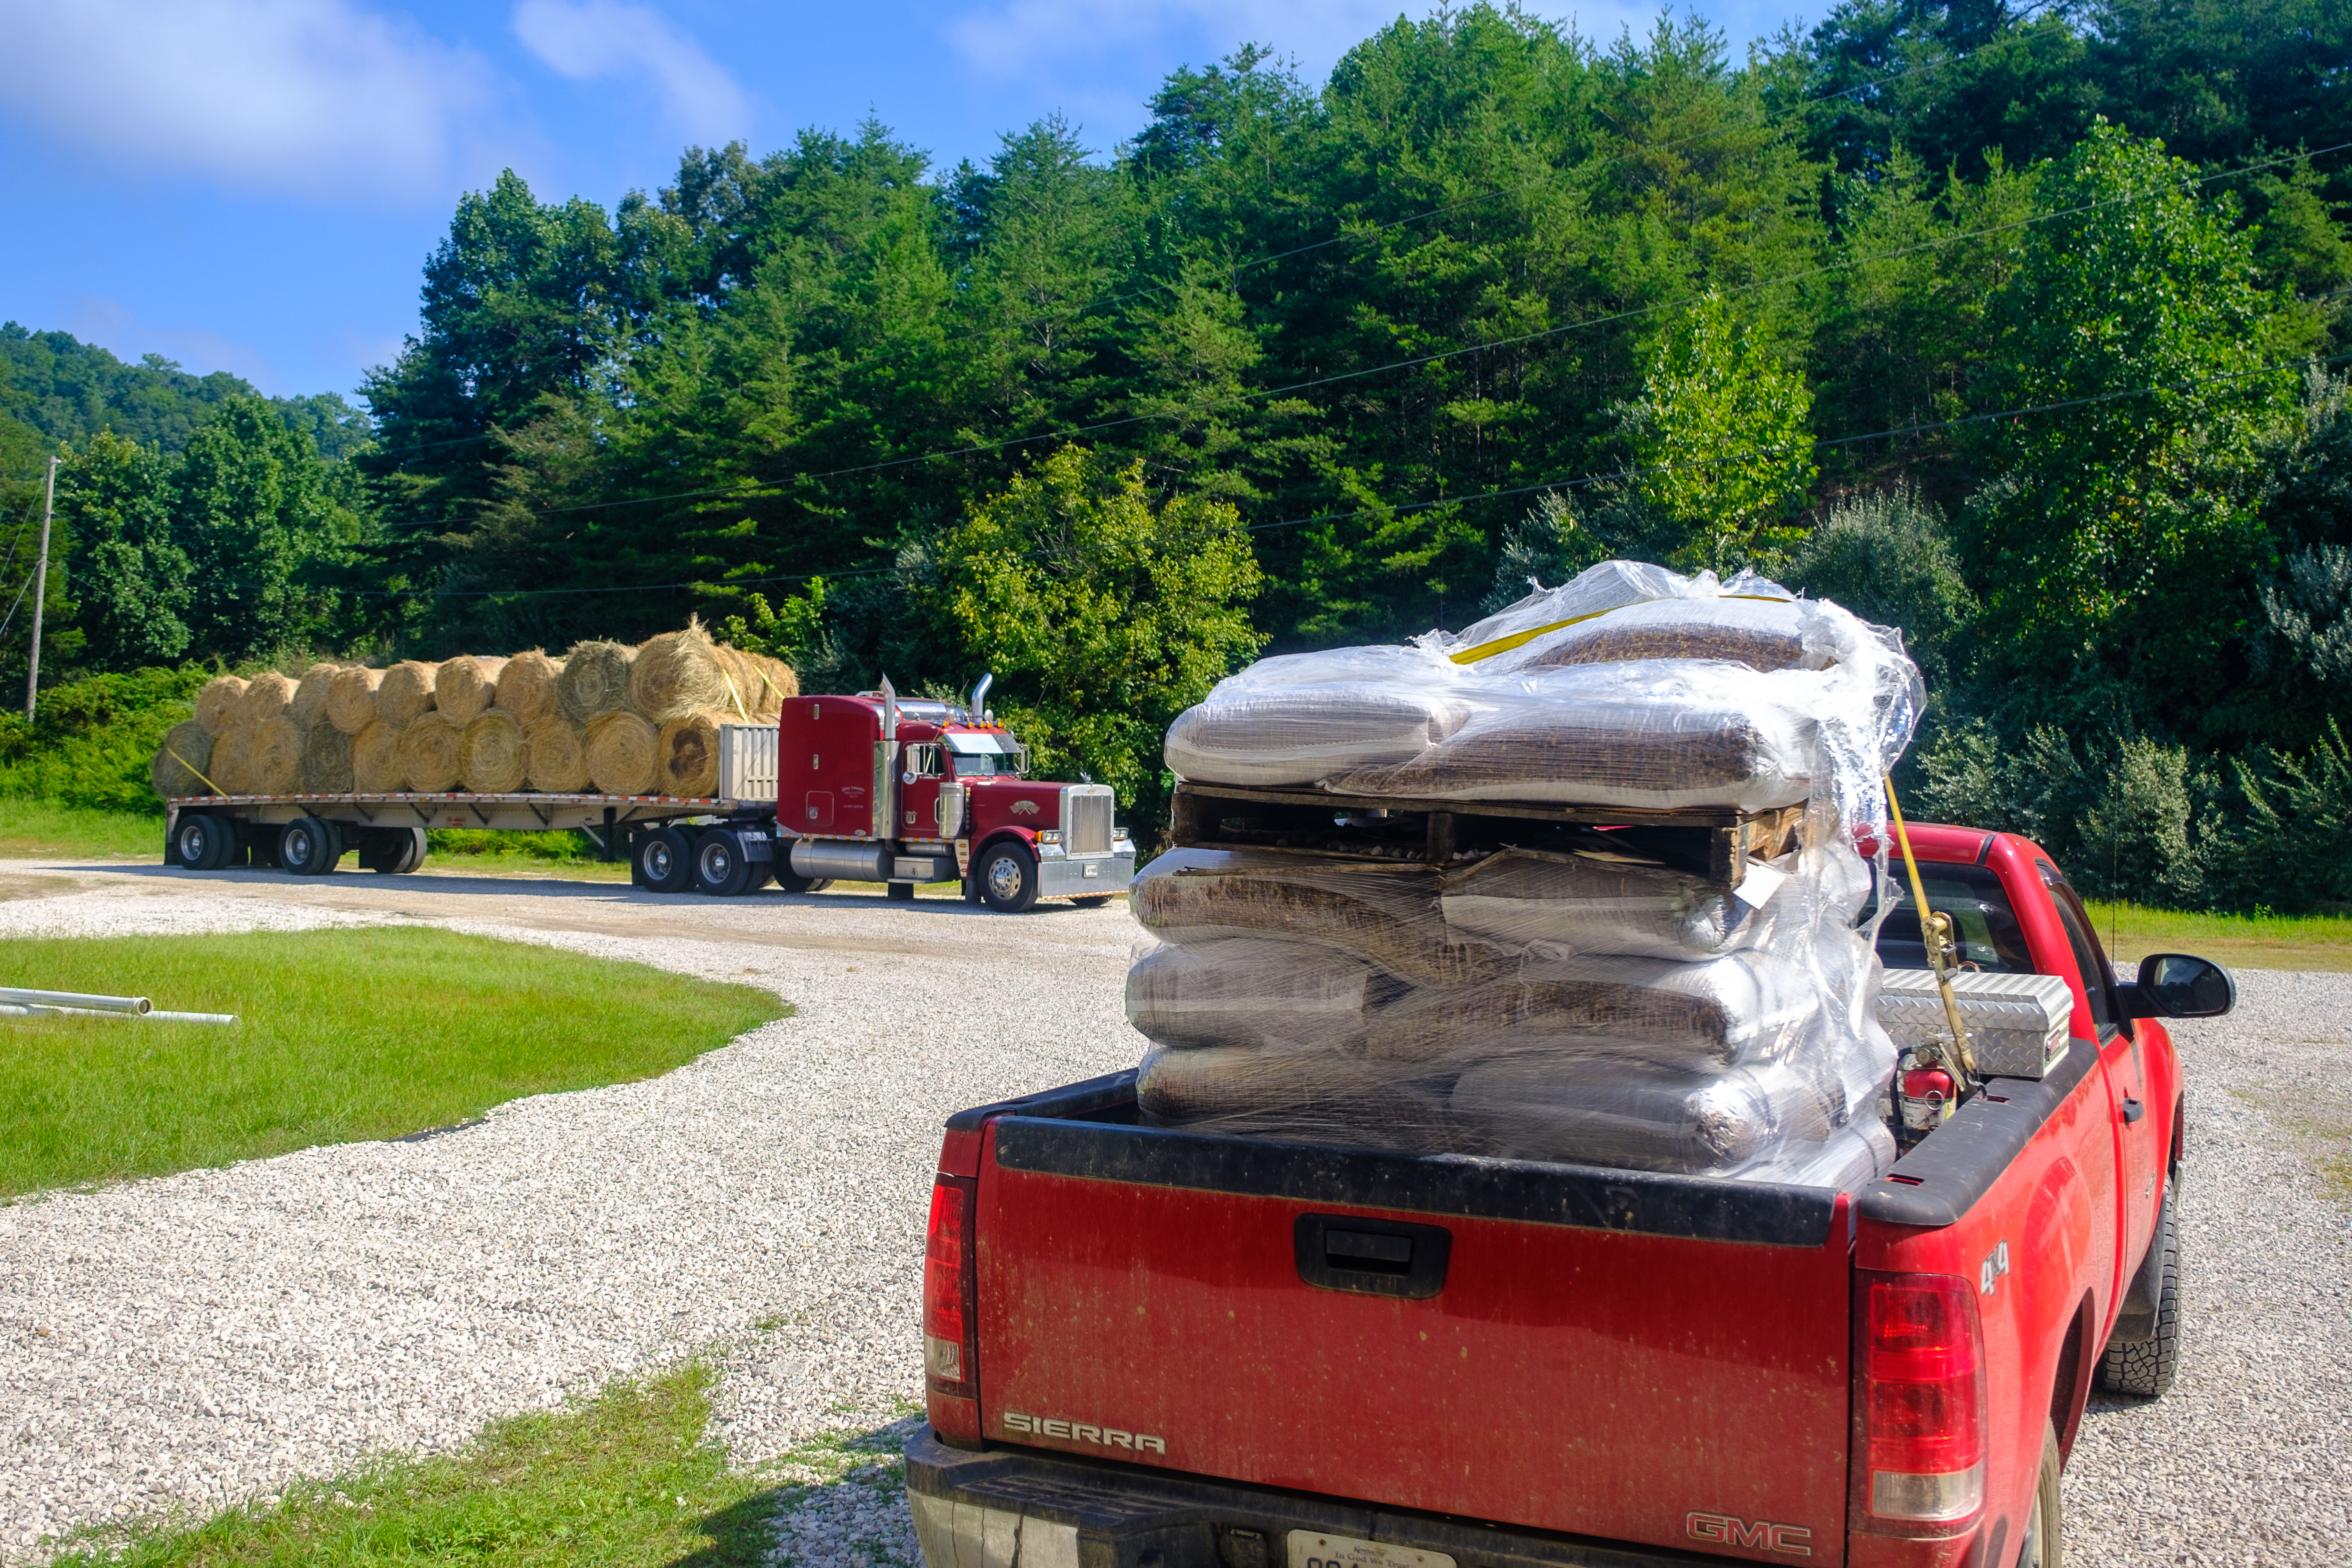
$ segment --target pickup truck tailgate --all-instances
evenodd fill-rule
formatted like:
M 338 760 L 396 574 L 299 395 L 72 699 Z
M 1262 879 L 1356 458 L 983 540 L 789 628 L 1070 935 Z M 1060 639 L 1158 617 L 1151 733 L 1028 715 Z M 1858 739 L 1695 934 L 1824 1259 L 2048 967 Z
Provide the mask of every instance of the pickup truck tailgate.
M 1847 1493 L 1850 1233 L 1845 1201 L 1832 1193 L 1523 1163 L 1338 1151 L 1122 1125 L 1013 1116 L 992 1121 L 976 1197 L 982 1430 L 992 1439 L 1574 1534 L 1774 1561 L 1840 1561 Z

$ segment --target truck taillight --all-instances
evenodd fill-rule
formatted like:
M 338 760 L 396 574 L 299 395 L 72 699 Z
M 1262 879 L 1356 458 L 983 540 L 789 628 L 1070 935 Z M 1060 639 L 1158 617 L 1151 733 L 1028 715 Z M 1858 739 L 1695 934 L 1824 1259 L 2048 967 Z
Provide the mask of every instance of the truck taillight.
M 923 1297 L 923 1331 L 928 1389 L 934 1394 L 963 1398 L 977 1397 L 976 1334 L 976 1262 L 972 1221 L 977 1183 L 971 1179 L 940 1175 L 936 1180 L 928 1225 Z
M 1918 1536 L 1955 1535 L 1973 1524 L 1984 1506 L 1986 1393 L 1982 1331 L 1972 1282 L 1950 1276 L 1860 1271 L 1856 1355 L 1854 1471 L 1859 1509 L 1874 1532 Z

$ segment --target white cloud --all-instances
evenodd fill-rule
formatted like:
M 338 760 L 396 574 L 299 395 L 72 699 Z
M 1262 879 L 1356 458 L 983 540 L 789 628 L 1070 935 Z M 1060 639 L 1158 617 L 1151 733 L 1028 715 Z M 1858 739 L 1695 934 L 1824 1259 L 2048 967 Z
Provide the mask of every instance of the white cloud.
M 520 0 L 512 16 L 513 31 L 525 47 L 550 68 L 574 81 L 637 77 L 657 91 L 669 115 L 694 139 L 715 145 L 748 134 L 751 108 L 742 89 L 690 38 L 650 8 L 616 0 Z
M 478 57 L 427 38 L 411 24 L 344 0 L 0 0 L 0 33 L 12 63 L 0 71 L 0 106 L 77 146 L 146 166 L 200 171 L 243 188 L 327 197 L 416 196 L 439 194 L 457 153 L 480 137 L 492 98 L 491 74 Z
M 1185 34 L 1206 42 L 1209 55 L 1219 58 L 1244 43 L 1269 45 L 1280 55 L 1297 57 L 1310 81 L 1319 78 L 1346 50 L 1402 16 L 1426 16 L 1432 0 L 1008 0 L 989 8 L 967 13 L 949 24 L 948 38 L 967 63 L 984 75 L 999 79 L 1047 78 L 1059 64 L 1119 57 Z M 1581 16 L 1543 5 L 1529 9 L 1581 24 L 1587 35 L 1613 37 L 1618 26 L 1654 13 L 1654 0 L 1588 0 Z

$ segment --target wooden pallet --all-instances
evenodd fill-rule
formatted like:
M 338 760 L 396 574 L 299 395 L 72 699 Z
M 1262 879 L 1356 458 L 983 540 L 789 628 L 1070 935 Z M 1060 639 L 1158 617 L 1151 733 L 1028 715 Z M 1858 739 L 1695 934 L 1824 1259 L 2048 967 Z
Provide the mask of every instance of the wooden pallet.
M 1348 854 L 1351 845 L 1370 854 L 1375 846 L 1390 849 L 1416 831 L 1426 864 L 1445 867 L 1467 844 L 1494 838 L 1512 822 L 1561 827 L 1608 828 L 1727 887 L 1738 885 L 1749 861 L 1773 859 L 1794 847 L 1804 804 L 1749 813 L 1729 808 L 1654 809 L 1528 802 L 1440 800 L 1340 795 L 1301 788 L 1270 789 L 1185 781 L 1177 784 L 1171 804 L 1171 843 L 1181 848 L 1300 847 Z

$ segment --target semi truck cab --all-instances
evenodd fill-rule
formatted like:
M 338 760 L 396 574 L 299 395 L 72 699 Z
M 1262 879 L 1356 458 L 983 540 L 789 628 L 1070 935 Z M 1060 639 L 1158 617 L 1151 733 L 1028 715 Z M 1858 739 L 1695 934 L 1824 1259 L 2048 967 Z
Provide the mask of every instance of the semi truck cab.
M 969 705 L 898 698 L 887 680 L 877 689 L 845 696 L 802 696 L 784 703 L 778 730 L 775 876 L 787 890 L 806 891 L 837 879 L 883 881 L 893 898 L 910 899 L 918 882 L 961 880 L 967 898 L 1002 912 L 1024 912 L 1042 898 L 1066 897 L 1082 904 L 1097 904 L 1126 890 L 1135 870 L 1135 847 L 1115 820 L 1116 794 L 1106 784 L 1039 781 L 1027 777 L 1028 750 L 984 707 L 988 682 L 983 679 Z

